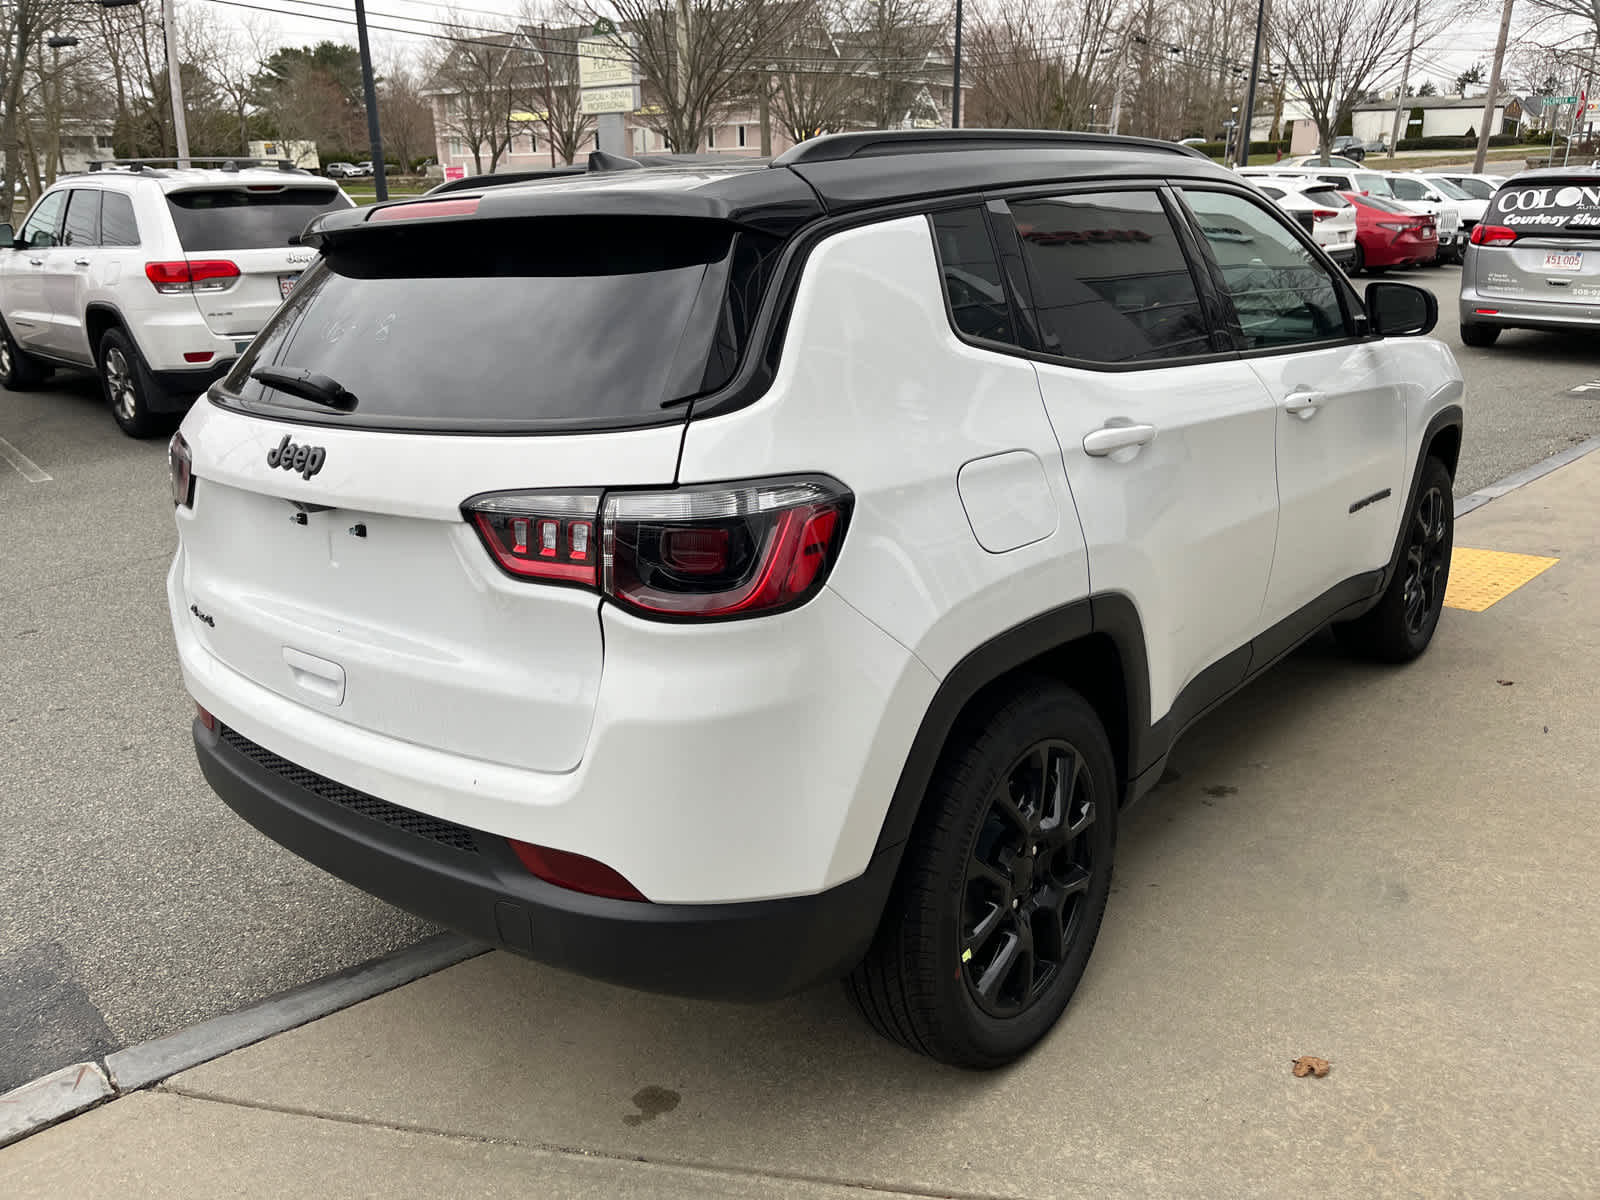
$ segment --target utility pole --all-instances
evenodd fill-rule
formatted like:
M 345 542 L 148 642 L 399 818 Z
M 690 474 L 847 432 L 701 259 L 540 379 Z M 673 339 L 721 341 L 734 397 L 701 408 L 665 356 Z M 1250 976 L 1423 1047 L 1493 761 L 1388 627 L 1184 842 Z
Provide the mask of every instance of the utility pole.
M 963 12 L 962 0 L 956 0 L 953 54 L 954 61 L 952 102 L 951 107 L 951 127 L 958 130 L 961 126 L 961 83 Z
M 1398 144 L 1405 130 L 1404 121 L 1404 102 L 1409 84 L 1409 74 L 1412 66 L 1420 17 L 1421 0 L 1417 0 L 1413 10 L 1411 32 L 1396 101 L 1396 105 L 1388 154 L 1388 158 L 1394 158 L 1397 152 Z
M 687 103 L 688 83 L 686 75 L 690 46 L 690 15 L 687 0 L 677 0 L 676 6 L 675 37 L 676 67 L 674 74 L 674 92 L 679 118 L 677 123 L 681 125 Z M 696 143 L 688 146 L 673 146 L 673 150 L 678 154 L 693 153 L 700 148 Z M 697 139 L 707 131 L 694 131 L 691 136 Z
M 373 165 L 376 201 L 381 202 L 388 199 L 385 163 L 382 146 L 375 82 L 373 71 L 364 0 L 354 0 L 358 37 L 358 43 L 371 156 Z M 165 0 L 169 5 L 173 0 Z
M 1473 169 L 1474 174 L 1483 172 L 1496 109 L 1496 103 L 1514 4 L 1514 0 L 1504 0 L 1495 53 L 1493 61 L 1484 112 L 1480 127 Z
M 1237 166 L 1247 166 L 1253 129 L 1253 118 L 1266 10 L 1266 0 L 1258 0 L 1258 9 L 1253 50 L 1241 120 L 1243 128 L 1235 161 Z
M 760 81 L 759 101 L 760 151 L 762 157 L 770 158 L 772 154 L 770 107 L 771 70 Z
M 172 113 L 178 164 L 181 169 L 189 165 L 189 150 L 181 78 L 181 70 L 178 48 L 174 0 L 162 0 L 162 11 Z M 361 0 L 356 0 L 359 12 Z M 364 25 L 361 31 L 365 37 Z

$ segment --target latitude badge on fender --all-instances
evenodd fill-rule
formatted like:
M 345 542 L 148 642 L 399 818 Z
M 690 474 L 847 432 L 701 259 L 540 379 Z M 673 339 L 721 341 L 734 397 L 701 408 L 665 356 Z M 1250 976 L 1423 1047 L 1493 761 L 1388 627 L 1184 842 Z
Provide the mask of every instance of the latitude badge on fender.
M 280 443 L 266 454 L 268 467 L 297 471 L 307 480 L 319 473 L 325 462 L 326 452 L 324 447 L 294 444 L 289 435 L 285 435 Z

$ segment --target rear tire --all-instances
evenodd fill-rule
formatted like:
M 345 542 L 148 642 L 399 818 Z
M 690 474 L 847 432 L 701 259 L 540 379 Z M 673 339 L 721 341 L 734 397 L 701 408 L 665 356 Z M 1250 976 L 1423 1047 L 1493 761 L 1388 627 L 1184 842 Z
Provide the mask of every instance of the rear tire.
M 1065 1008 L 1086 967 L 1109 896 L 1118 804 L 1114 758 L 1097 713 L 1075 692 L 1049 681 L 1019 685 L 1007 699 L 963 721 L 952 734 L 928 790 L 889 904 L 868 954 L 846 981 L 847 995 L 873 1028 L 892 1041 L 949 1064 L 972 1068 L 998 1068 L 1022 1055 L 1050 1030 Z
M 1390 582 L 1378 604 L 1358 619 L 1333 626 L 1335 635 L 1346 649 L 1357 655 L 1391 663 L 1406 663 L 1420 656 L 1429 645 L 1437 627 L 1448 582 L 1453 546 L 1453 479 L 1441 460 L 1431 457 L 1425 461 L 1415 498 L 1405 518 L 1406 528 Z
M 98 351 L 99 372 L 105 396 L 115 420 L 124 433 L 131 437 L 143 439 L 155 436 L 167 430 L 175 421 L 170 413 L 154 411 L 153 401 L 166 406 L 166 394 L 154 378 L 131 338 L 121 328 L 111 328 L 102 336 Z
M 5 323 L 0 320 L 0 386 L 13 391 L 27 390 L 47 380 L 53 373 L 53 368 L 27 354 L 19 348 Z
M 1364 252 L 1359 243 L 1355 247 L 1350 267 L 1347 273 L 1352 278 L 1360 275 L 1365 268 L 1365 259 Z
M 1462 322 L 1459 330 L 1462 343 L 1470 347 L 1488 348 L 1496 343 L 1501 331 L 1500 327 L 1486 324 Z

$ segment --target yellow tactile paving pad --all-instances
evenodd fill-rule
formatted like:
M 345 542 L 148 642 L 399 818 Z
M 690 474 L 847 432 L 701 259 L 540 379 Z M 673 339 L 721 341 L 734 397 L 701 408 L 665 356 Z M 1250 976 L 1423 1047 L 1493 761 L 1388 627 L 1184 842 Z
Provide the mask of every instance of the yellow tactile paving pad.
M 1561 560 L 1557 558 L 1456 546 L 1453 550 L 1448 587 L 1444 601 L 1446 607 L 1481 613 Z

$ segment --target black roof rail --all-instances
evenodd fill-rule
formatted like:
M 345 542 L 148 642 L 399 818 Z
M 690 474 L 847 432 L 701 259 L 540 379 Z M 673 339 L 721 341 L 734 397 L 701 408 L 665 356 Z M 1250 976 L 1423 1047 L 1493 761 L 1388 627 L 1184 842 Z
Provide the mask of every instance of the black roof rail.
M 274 167 L 283 172 L 301 174 L 308 173 L 288 159 L 253 158 L 246 156 L 189 156 L 180 160 L 177 156 L 118 158 L 90 160 L 88 166 L 90 172 L 99 171 L 107 167 L 122 166 L 136 172 L 159 166 L 177 167 L 180 161 L 192 164 L 221 164 L 220 169 L 236 171 L 246 167 Z
M 848 132 L 821 136 L 801 142 L 773 159 L 771 165 L 780 166 L 902 154 L 987 150 L 1127 148 L 1205 158 L 1194 148 L 1154 139 L 1095 133 L 1009 129 L 931 129 L 925 130 Z

